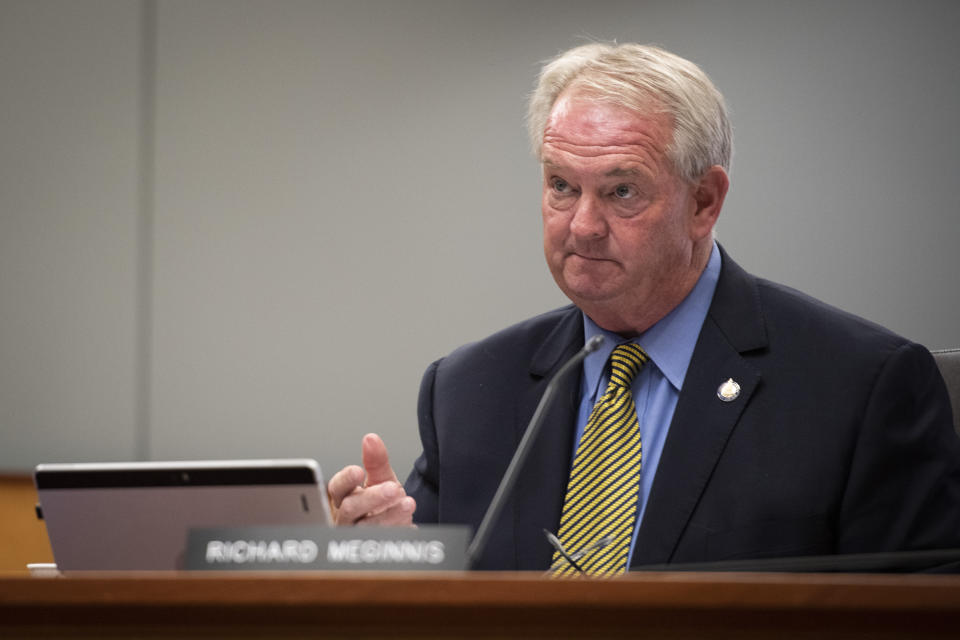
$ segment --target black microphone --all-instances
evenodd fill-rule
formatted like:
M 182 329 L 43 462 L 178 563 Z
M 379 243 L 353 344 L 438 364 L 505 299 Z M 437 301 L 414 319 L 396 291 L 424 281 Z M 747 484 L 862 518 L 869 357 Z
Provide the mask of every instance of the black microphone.
M 596 335 L 586 342 L 583 348 L 562 365 L 547 385 L 532 417 L 507 469 L 467 551 L 468 560 L 471 568 L 484 550 L 493 525 L 497 520 L 506 502 L 506 497 L 511 493 L 519 472 L 529 451 L 542 423 L 546 408 L 552 399 L 559 381 L 575 368 L 591 353 L 597 350 L 604 340 L 603 335 Z

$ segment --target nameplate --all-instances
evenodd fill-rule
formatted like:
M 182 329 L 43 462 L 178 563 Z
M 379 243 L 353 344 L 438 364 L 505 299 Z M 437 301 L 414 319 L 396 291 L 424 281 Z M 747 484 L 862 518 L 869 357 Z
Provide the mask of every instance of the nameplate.
M 468 566 L 466 553 L 470 532 L 466 526 L 376 527 L 326 527 L 297 525 L 292 526 L 213 528 L 191 529 L 188 536 L 184 565 L 187 570 L 244 571 L 310 571 L 325 570 L 434 571 L 465 570 Z

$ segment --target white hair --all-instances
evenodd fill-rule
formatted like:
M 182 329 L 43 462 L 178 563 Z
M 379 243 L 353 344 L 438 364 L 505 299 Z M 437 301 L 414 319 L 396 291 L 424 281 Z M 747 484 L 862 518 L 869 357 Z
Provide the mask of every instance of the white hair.
M 622 44 L 592 43 L 568 50 L 544 65 L 528 105 L 527 124 L 534 153 L 540 158 L 544 132 L 551 110 L 561 94 L 568 90 L 585 94 L 594 99 L 621 106 L 640 113 L 664 113 L 671 117 L 673 126 L 673 139 L 666 153 L 679 177 L 692 182 L 702 176 L 711 166 L 719 165 L 729 172 L 732 154 L 732 131 L 723 97 L 703 71 L 693 63 L 658 47 L 628 43 Z

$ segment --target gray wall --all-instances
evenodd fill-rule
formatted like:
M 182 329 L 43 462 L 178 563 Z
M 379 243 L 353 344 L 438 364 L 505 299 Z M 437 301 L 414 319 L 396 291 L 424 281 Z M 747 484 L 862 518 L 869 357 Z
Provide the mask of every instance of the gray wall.
M 538 173 L 523 136 L 524 101 L 540 61 L 586 37 L 657 42 L 700 63 L 728 96 L 737 132 L 733 186 L 717 233 L 740 264 L 886 325 L 933 348 L 960 345 L 960 312 L 954 275 L 960 268 L 954 157 L 959 145 L 960 4 L 953 2 L 461 2 L 447 1 L 312 2 L 0 0 L 0 468 L 25 469 L 41 461 L 313 456 L 331 470 L 357 458 L 360 435 L 382 432 L 404 474 L 417 452 L 415 395 L 424 366 L 453 347 L 562 302 L 540 254 Z

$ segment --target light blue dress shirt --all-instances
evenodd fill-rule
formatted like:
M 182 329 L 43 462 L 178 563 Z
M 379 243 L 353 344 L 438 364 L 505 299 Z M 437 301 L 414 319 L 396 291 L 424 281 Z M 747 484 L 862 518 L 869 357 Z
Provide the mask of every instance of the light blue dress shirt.
M 641 369 L 632 386 L 632 393 L 636 404 L 642 444 L 642 459 L 637 517 L 628 558 L 629 565 L 645 510 L 655 474 L 694 348 L 714 294 L 721 267 L 721 256 L 715 242 L 708 264 L 690 294 L 667 315 L 642 334 L 631 340 L 641 346 L 650 357 L 650 361 Z M 580 404 L 574 446 L 575 451 L 597 398 L 604 393 L 609 382 L 606 364 L 614 348 L 628 341 L 619 335 L 602 329 L 583 313 L 585 341 L 600 333 L 606 338 L 598 350 L 592 353 L 584 360 Z

